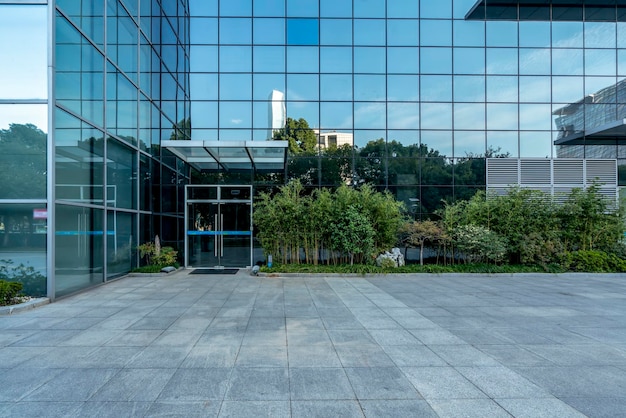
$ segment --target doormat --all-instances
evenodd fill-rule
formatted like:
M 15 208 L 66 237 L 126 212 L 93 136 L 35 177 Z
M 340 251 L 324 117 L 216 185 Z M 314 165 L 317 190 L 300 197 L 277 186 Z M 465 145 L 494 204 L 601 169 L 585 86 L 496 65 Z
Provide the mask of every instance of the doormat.
M 209 274 L 207 275 L 214 274 L 212 275 L 221 274 L 235 274 L 237 273 L 239 269 L 194 269 L 188 274 Z

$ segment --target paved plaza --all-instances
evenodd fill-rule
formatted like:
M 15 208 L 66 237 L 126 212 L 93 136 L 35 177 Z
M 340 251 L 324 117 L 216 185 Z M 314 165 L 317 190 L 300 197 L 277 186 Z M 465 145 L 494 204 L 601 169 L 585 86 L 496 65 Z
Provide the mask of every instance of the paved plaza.
M 161 416 L 200 417 L 608 417 L 626 416 L 626 281 L 624 275 L 413 275 L 354 277 L 253 277 L 244 270 L 235 275 L 191 275 L 185 269 L 164 277 L 128 277 L 36 309 L 0 317 L 0 417 L 157 417 Z

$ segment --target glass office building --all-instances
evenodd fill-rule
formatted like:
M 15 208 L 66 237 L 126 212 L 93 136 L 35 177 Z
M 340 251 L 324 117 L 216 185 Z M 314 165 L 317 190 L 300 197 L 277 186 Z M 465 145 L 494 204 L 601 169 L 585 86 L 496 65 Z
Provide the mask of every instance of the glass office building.
M 250 220 L 254 196 L 297 178 L 308 188 L 369 184 L 392 192 L 416 218 L 428 218 L 447 200 L 467 198 L 486 187 L 486 158 L 555 159 L 566 157 L 611 159 L 626 167 L 625 147 L 626 4 L 623 0 L 529 1 L 493 0 L 60 0 L 0 1 L 0 162 L 0 258 L 29 263 L 45 278 L 38 283 L 54 298 L 119 277 L 138 263 L 135 246 L 159 236 L 163 244 L 177 247 L 186 266 L 249 266 L 259 257 Z

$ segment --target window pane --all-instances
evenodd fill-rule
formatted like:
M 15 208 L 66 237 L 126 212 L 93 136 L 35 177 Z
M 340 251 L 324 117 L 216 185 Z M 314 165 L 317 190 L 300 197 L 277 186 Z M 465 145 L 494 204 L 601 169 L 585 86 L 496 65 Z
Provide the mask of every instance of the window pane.
M 285 19 L 256 18 L 258 19 L 254 19 L 254 41 L 255 45 L 261 44 L 282 45 L 285 43 Z
M 35 198 L 42 199 L 46 198 L 46 178 L 47 168 L 46 157 L 47 137 L 46 133 L 48 125 L 47 118 L 48 105 L 0 104 L 0 168 L 0 199 L 30 199 Z
M 323 45 L 343 45 L 347 46 L 352 45 L 352 20 L 346 19 L 322 19 L 320 23 L 320 43 Z
M 0 99 L 36 98 L 43 99 L 47 98 L 47 6 L 43 5 L 33 6 L 26 6 L 0 5 L 0 61 L 4 63 L 0 67 L 0 80 L 2 80 L 2 87 L 0 91 Z
M 318 19 L 287 19 L 287 45 L 317 45 L 319 42 L 319 34 Z
M 378 46 L 385 45 L 386 38 L 385 35 L 385 20 L 381 19 L 354 19 L 354 41 L 355 45 Z

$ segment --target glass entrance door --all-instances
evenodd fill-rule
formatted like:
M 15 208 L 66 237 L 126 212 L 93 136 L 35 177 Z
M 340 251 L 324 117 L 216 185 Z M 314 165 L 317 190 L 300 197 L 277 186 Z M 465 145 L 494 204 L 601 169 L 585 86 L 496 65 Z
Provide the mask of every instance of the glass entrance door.
M 222 201 L 218 198 L 214 201 L 187 201 L 187 248 L 186 267 L 246 267 L 251 265 L 252 243 L 251 201 L 242 201 L 226 200 Z

